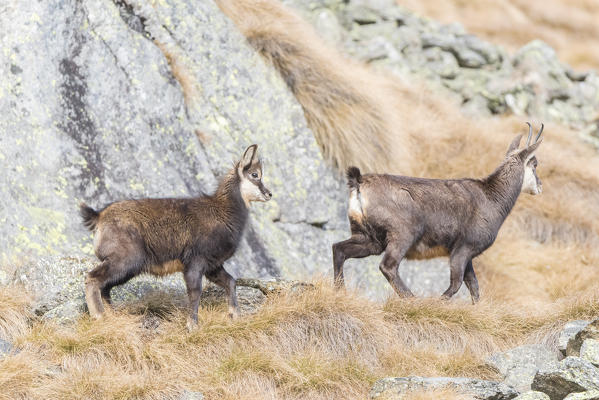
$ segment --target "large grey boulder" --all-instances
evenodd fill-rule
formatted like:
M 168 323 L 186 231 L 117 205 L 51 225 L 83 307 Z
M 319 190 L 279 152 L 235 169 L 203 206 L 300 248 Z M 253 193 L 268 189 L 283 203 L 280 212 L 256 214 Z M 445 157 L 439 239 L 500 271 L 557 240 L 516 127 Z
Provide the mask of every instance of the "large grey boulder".
M 569 339 L 566 350 L 566 356 L 579 356 L 580 354 L 581 347 L 587 339 L 599 339 L 599 319 L 591 322 Z
M 599 369 L 595 368 L 591 363 L 578 357 L 567 357 L 555 366 L 545 370 L 540 370 L 536 375 L 531 386 L 533 390 L 540 391 L 549 395 L 551 400 L 563 400 L 569 393 L 581 392 L 590 390 L 599 389 Z
M 557 354 L 548 347 L 540 344 L 531 344 L 522 346 L 500 353 L 496 353 L 487 358 L 486 363 L 497 370 L 504 378 L 503 383 L 513 387 L 519 391 L 524 392 L 530 390 L 534 378 L 537 372 L 541 369 L 547 369 L 555 366 L 558 362 Z
M 476 379 L 464 378 L 438 377 L 421 377 L 414 376 L 410 377 L 394 377 L 381 379 L 376 382 L 370 392 L 370 398 L 375 399 L 379 398 L 383 399 L 400 399 L 409 392 L 418 389 L 453 389 L 463 394 L 472 396 L 476 399 L 487 400 L 507 400 L 515 398 L 519 394 L 516 390 L 502 383 Z
M 578 332 L 588 325 L 592 321 L 584 320 L 575 320 L 567 322 L 560 332 L 558 338 L 558 349 L 563 356 L 566 356 L 566 351 L 569 340 L 575 336 Z

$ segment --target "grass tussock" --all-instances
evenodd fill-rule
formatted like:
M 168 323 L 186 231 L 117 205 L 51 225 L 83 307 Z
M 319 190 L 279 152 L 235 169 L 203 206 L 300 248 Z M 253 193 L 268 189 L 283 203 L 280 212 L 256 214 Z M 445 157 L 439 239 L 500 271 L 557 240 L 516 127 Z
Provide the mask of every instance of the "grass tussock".
M 200 328 L 189 333 L 185 328 L 186 316 L 183 308 L 173 304 L 170 312 L 153 313 L 155 298 L 149 299 L 146 307 L 139 303 L 122 305 L 118 311 L 109 311 L 103 320 L 95 321 L 84 315 L 71 325 L 58 325 L 48 321 L 35 320 L 13 340 L 18 351 L 0 361 L 0 381 L 4 398 L 88 398 L 143 399 L 176 398 L 184 389 L 204 392 L 207 399 L 294 399 L 365 398 L 376 379 L 388 376 L 460 376 L 490 379 L 497 379 L 496 372 L 485 365 L 484 360 L 490 353 L 531 341 L 554 343 L 556 333 L 565 321 L 576 318 L 589 318 L 599 315 L 599 297 L 596 290 L 562 298 L 538 313 L 529 307 L 510 306 L 487 298 L 475 307 L 460 301 L 447 302 L 436 299 L 400 299 L 393 297 L 383 304 L 372 302 L 353 292 L 337 292 L 326 282 L 316 282 L 314 287 L 298 293 L 281 293 L 269 296 L 265 305 L 255 314 L 231 322 L 221 308 L 200 309 Z M 413 399 L 433 399 L 437 392 L 410 393 Z M 461 394 L 443 392 L 444 399 L 464 398 Z M 155 319 L 157 323 L 147 324 L 146 319 Z

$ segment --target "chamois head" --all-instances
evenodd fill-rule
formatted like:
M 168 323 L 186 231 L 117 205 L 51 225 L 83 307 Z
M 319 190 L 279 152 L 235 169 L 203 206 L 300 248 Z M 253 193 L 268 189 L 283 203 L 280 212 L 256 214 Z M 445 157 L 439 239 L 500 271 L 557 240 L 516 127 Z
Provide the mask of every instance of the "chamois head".
M 532 127 L 528 121 L 529 132 L 525 148 L 519 149 L 522 134 L 518 135 L 512 142 L 509 147 L 507 152 L 506 157 L 512 157 L 523 164 L 524 168 L 524 176 L 521 191 L 533 195 L 540 194 L 542 191 L 542 184 L 536 173 L 536 168 L 538 163 L 534 153 L 542 142 L 541 135 L 544 127 L 543 123 L 533 143 L 531 145 L 532 133 Z
M 257 145 L 253 144 L 246 149 L 238 164 L 237 172 L 240 179 L 240 187 L 241 195 L 247 207 L 251 201 L 267 201 L 271 199 L 272 195 L 271 191 L 266 188 L 262 182 L 262 165 L 261 161 L 257 156 Z

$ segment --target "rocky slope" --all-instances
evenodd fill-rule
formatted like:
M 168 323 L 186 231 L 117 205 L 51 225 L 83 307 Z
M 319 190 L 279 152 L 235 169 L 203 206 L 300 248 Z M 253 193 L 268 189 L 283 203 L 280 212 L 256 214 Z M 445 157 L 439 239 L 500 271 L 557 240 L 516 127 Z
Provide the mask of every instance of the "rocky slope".
M 416 76 L 423 79 L 434 88 L 454 97 L 464 111 L 475 117 L 496 114 L 527 115 L 542 121 L 561 123 L 580 130 L 586 140 L 599 144 L 599 76 L 596 71 L 578 72 L 560 62 L 554 50 L 542 41 L 532 41 L 513 54 L 509 54 L 502 48 L 470 34 L 459 24 L 444 25 L 432 20 L 420 17 L 388 0 L 357 0 L 349 1 L 335 0 L 306 2 L 294 0 L 284 1 L 301 12 L 329 42 L 343 48 L 348 55 L 373 65 L 387 68 L 408 82 Z

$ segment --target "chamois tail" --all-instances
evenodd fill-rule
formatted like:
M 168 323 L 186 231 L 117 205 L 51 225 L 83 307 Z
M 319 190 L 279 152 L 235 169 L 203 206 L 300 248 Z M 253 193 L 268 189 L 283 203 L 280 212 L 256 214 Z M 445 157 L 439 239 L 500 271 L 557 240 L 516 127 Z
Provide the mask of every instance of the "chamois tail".
M 354 166 L 350 166 L 349 168 L 348 166 L 346 173 L 347 179 L 347 183 L 350 189 L 355 188 L 355 189 L 359 189 L 359 185 L 362 181 L 362 176 L 359 168 L 358 168 Z
M 79 207 L 80 209 L 80 214 L 83 220 L 83 225 L 92 232 L 96 227 L 100 214 L 95 210 L 84 203 L 80 203 Z

